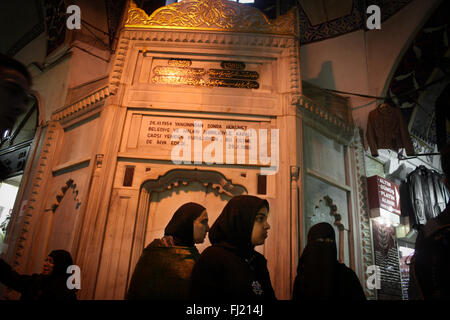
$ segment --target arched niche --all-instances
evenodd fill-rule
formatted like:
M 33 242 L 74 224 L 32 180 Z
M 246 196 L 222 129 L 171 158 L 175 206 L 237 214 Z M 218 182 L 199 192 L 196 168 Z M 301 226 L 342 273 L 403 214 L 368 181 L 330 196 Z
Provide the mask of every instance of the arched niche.
M 149 179 L 142 183 L 139 197 L 129 271 L 127 284 L 128 284 L 135 266 L 145 246 L 149 244 L 153 239 L 162 236 L 163 229 L 172 216 L 176 209 L 184 203 L 192 201 L 205 206 L 208 210 L 209 224 L 211 226 L 221 211 L 226 202 L 234 196 L 248 193 L 246 187 L 241 185 L 236 184 L 219 172 L 211 170 L 185 169 L 175 169 L 169 171 L 155 179 Z M 196 246 L 201 251 L 210 244 L 206 238 L 205 243 Z M 164 209 L 160 210 L 162 206 Z

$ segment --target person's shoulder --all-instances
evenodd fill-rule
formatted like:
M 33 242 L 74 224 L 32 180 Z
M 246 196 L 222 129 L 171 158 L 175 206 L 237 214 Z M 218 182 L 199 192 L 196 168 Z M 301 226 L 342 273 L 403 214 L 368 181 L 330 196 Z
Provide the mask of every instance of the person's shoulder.
M 437 216 L 436 218 L 439 222 L 439 224 L 443 226 L 446 225 L 450 225 L 450 203 L 449 203 L 442 213 Z
M 341 272 L 343 274 L 350 277 L 357 277 L 356 273 L 353 270 L 343 263 L 338 262 L 338 265 Z
M 203 250 L 203 251 L 201 255 L 206 256 L 214 255 L 218 254 L 221 255 L 226 254 L 229 250 L 221 246 L 212 245 Z
M 450 229 L 450 208 L 448 205 L 445 210 L 440 214 L 436 217 L 433 218 L 428 221 L 427 222 L 423 228 L 423 232 L 424 238 L 428 238 L 443 228 L 446 229 Z
M 217 245 L 212 245 L 203 250 L 203 251 L 200 256 L 200 259 L 205 260 L 213 260 L 223 262 L 225 263 L 227 261 L 235 255 L 233 251 L 225 247 Z
M 259 260 L 264 261 L 266 262 L 267 260 L 264 255 L 256 251 L 254 251 L 255 258 Z

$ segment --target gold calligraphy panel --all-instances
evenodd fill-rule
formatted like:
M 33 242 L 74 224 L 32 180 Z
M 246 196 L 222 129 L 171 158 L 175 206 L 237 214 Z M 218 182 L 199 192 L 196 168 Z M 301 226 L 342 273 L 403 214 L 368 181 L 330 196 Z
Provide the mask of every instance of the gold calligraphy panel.
M 256 80 L 260 78 L 258 72 L 249 70 L 241 70 L 246 67 L 244 62 L 237 62 L 225 61 L 220 64 L 223 69 L 211 68 L 207 70 L 200 67 L 189 67 L 193 63 L 188 59 L 169 59 L 167 62 L 170 66 L 164 66 L 160 65 L 153 68 L 152 82 L 156 84 L 181 85 L 215 87 L 240 88 L 243 89 L 259 89 L 259 84 Z M 234 67 L 238 69 L 230 69 Z
M 208 75 L 213 78 L 226 79 L 241 79 L 256 80 L 260 77 L 258 73 L 254 71 L 232 70 L 213 69 L 209 69 L 208 71 Z
M 170 66 L 187 67 L 191 66 L 192 65 L 192 61 L 189 59 L 169 59 L 168 63 Z
M 154 75 L 162 76 L 175 76 L 196 77 L 200 77 L 206 74 L 205 68 L 180 67 L 168 66 L 156 66 L 153 71 Z
M 244 70 L 246 66 L 245 63 L 241 62 L 229 61 L 222 61 L 221 63 L 221 67 L 224 69 L 231 69 L 240 70 Z

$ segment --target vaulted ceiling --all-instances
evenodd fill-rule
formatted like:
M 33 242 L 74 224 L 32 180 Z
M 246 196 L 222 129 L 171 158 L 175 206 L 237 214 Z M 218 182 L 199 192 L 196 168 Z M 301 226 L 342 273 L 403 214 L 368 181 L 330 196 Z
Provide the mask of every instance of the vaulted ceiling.
M 411 45 L 399 62 L 389 87 L 389 91 L 402 110 L 412 133 L 430 145 L 437 142 L 436 129 L 435 101 L 441 96 L 448 95 L 449 49 L 448 45 L 450 1 L 443 1 L 440 7 L 418 33 Z M 256 0 L 250 5 L 260 9 L 271 19 L 285 13 L 298 4 L 299 11 L 300 42 L 304 45 L 309 43 L 323 40 L 364 28 L 367 16 L 366 9 L 369 4 L 377 4 L 381 9 L 381 19 L 383 23 L 413 0 Z M 17 0 L 13 1 L 0 1 L 0 52 L 13 55 L 45 31 L 48 37 L 47 53 L 59 45 L 64 36 L 64 9 L 66 5 L 64 0 Z M 104 3 L 108 17 L 108 31 L 111 45 L 118 29 L 122 13 L 127 0 L 94 0 Z M 136 4 L 151 14 L 156 9 L 166 4 L 166 0 L 135 0 Z

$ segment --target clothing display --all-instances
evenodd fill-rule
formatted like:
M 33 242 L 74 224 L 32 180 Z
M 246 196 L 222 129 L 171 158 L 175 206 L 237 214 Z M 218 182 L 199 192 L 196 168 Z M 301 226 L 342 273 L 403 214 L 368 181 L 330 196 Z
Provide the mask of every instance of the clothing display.
M 400 190 L 401 197 L 402 215 L 406 215 L 410 217 L 411 225 L 414 228 L 419 229 L 419 225 L 424 225 L 429 220 L 437 216 L 445 209 L 446 205 L 450 199 L 450 195 L 448 191 L 445 187 L 442 181 L 443 176 L 434 170 L 431 170 L 421 165 L 408 175 L 406 182 L 402 183 Z
M 415 154 L 414 148 L 401 112 L 398 108 L 395 108 L 385 103 L 369 113 L 366 136 L 371 152 L 372 156 L 378 156 L 378 149 L 390 149 L 397 152 L 401 148 L 405 148 L 407 155 L 412 156 Z

